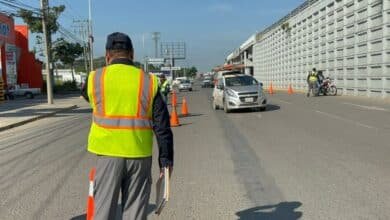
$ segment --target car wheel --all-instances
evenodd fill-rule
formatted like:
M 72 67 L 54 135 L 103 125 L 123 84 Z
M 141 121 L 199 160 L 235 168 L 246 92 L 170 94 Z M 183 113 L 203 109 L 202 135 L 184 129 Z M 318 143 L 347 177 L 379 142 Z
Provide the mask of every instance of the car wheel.
M 258 109 L 262 112 L 266 111 L 266 107 L 261 107 Z
M 224 101 L 224 112 L 226 113 L 230 113 L 231 111 L 228 107 L 226 101 Z
M 191 91 L 192 91 L 192 87 L 191 89 L 188 90 Z
M 34 97 L 34 95 L 30 92 L 26 92 L 25 95 L 26 98 L 29 99 L 33 99 Z
M 5 97 L 7 100 L 14 100 L 14 98 L 15 98 L 13 94 L 6 94 Z

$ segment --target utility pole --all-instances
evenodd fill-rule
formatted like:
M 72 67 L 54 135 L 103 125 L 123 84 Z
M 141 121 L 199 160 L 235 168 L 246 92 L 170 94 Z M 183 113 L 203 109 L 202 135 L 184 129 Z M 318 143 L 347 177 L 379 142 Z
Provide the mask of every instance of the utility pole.
M 49 34 L 47 28 L 47 17 L 49 9 L 49 5 L 48 0 L 40 0 L 42 13 L 42 20 L 43 34 L 45 49 L 46 60 L 45 62 L 47 77 L 46 76 L 47 90 L 47 94 L 48 104 L 53 104 L 53 99 L 52 82 L 52 78 L 50 70 L 50 51 L 48 39 L 49 39 Z
M 85 69 L 86 73 L 88 73 L 90 69 L 89 67 L 90 63 L 90 56 L 88 43 L 89 39 L 88 40 L 89 34 L 88 36 L 89 28 L 89 21 L 87 20 L 73 20 L 74 25 L 72 26 L 75 28 L 74 32 L 79 35 L 83 42 L 83 53 Z
M 91 4 L 91 0 L 88 0 L 89 6 L 89 39 L 90 55 L 90 71 L 92 71 L 94 70 L 93 57 L 93 44 L 94 40 L 93 38 L 92 21 Z
M 152 38 L 155 42 L 155 57 L 153 58 L 158 58 L 158 42 L 160 38 L 160 34 L 161 36 L 160 32 L 153 32 L 152 34 Z
M 174 67 L 174 63 L 173 52 L 173 47 L 170 51 L 171 65 L 171 74 L 173 81 L 176 77 L 174 76 L 174 72 L 172 68 Z
M 146 53 L 145 53 L 144 58 L 144 72 L 147 73 L 148 71 L 148 57 Z M 145 34 L 142 34 L 142 39 L 143 51 L 145 52 Z

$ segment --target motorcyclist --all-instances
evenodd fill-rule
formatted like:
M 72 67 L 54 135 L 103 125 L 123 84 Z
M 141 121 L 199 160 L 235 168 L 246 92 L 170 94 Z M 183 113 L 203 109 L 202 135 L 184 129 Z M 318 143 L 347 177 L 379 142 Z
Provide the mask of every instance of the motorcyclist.
M 325 92 L 326 93 L 323 89 L 324 89 L 324 80 L 325 78 L 322 71 L 318 71 L 317 76 L 318 79 L 317 88 L 319 88 L 319 94 L 322 91 L 326 96 Z

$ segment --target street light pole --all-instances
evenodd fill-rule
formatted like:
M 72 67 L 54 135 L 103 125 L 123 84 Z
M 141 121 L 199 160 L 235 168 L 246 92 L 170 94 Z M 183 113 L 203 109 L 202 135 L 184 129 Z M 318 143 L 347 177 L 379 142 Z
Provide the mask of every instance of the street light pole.
M 91 4 L 91 0 L 88 0 L 89 8 L 89 26 L 89 39 L 90 55 L 90 70 L 93 71 L 94 69 L 93 52 L 93 41 L 94 41 L 93 37 L 92 20 Z

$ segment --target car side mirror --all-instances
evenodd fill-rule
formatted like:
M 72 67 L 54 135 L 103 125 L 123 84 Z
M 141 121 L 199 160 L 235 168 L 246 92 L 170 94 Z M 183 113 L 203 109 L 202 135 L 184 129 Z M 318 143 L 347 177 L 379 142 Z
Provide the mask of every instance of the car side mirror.
M 263 87 L 263 83 L 261 82 L 258 84 L 262 87 Z
M 217 89 L 223 90 L 224 88 L 224 86 L 222 85 L 217 85 Z

